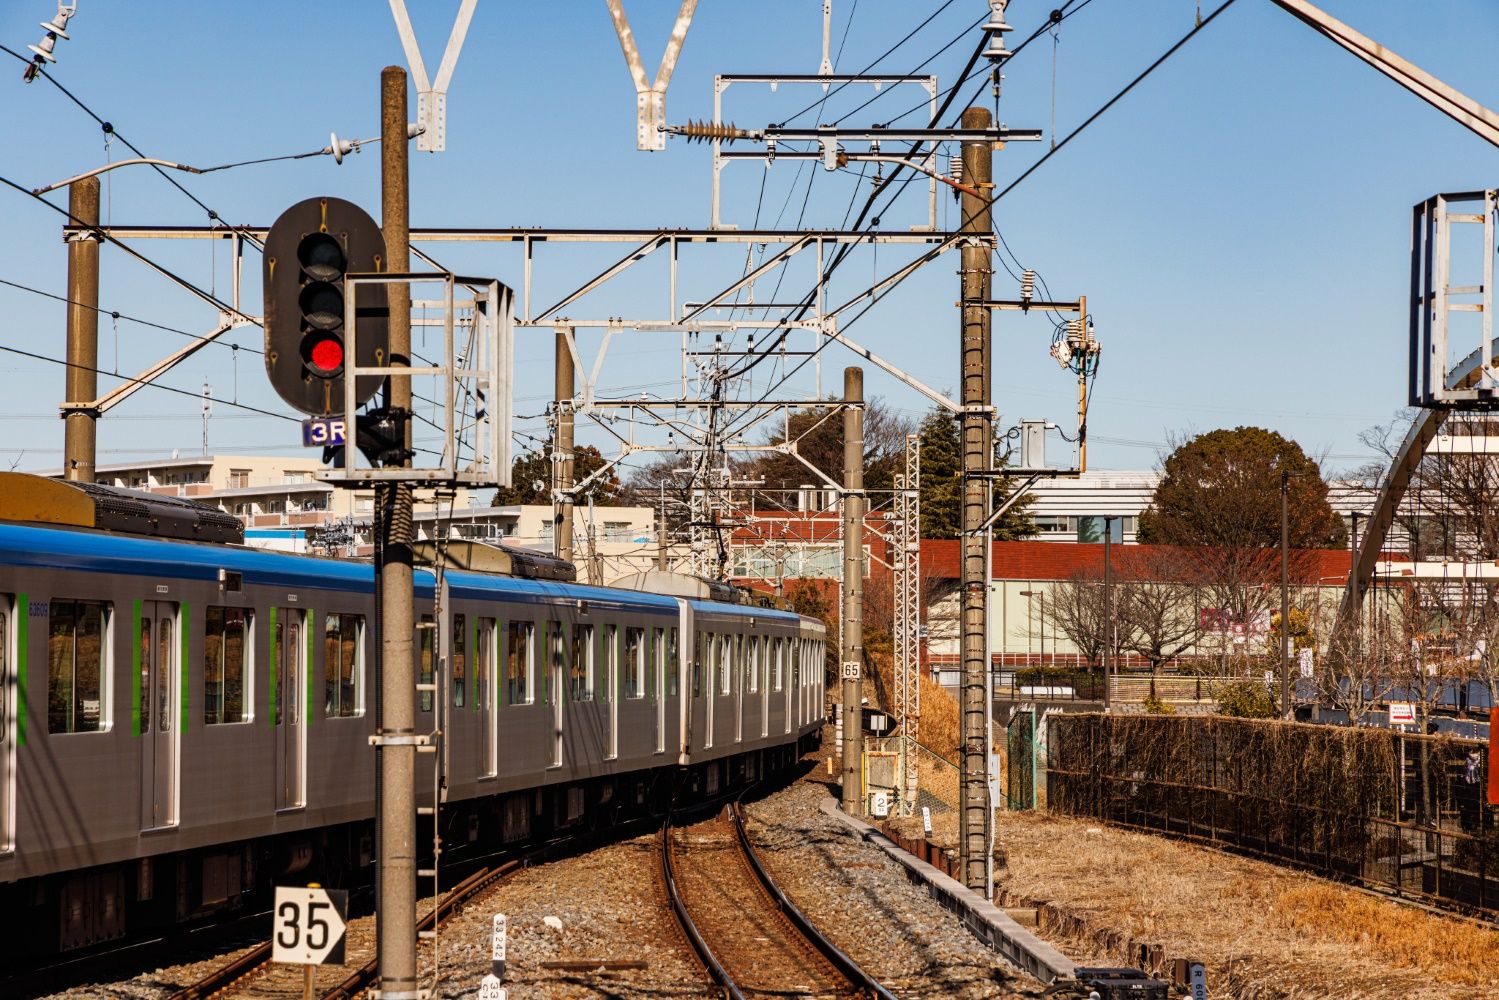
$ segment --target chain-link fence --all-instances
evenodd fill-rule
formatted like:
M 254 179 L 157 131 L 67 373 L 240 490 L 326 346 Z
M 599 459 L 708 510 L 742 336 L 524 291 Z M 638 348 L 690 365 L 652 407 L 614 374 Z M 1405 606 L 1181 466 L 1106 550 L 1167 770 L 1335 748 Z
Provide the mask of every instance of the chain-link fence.
M 1499 829 L 1494 808 L 1486 804 L 1487 757 L 1482 742 L 1375 730 L 1238 719 L 1086 715 L 1054 715 L 1047 721 L 1046 778 L 1050 809 L 1207 842 L 1337 877 L 1388 888 L 1402 895 L 1489 914 L 1499 914 Z

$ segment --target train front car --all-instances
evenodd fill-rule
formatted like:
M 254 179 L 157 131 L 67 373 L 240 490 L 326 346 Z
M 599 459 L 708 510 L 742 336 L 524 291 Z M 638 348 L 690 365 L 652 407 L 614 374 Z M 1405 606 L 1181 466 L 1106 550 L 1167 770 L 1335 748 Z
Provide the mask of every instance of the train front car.
M 371 564 L 245 548 L 235 518 L 188 501 L 0 473 L 0 902 L 14 931 L 2 962 L 11 966 L 267 904 L 275 884 L 354 884 L 367 878 L 373 860 L 375 607 Z M 441 735 L 418 784 L 418 805 L 434 806 L 447 857 L 514 846 L 661 810 L 674 795 L 706 794 L 793 762 L 821 731 L 823 626 L 784 611 L 655 590 L 583 586 L 568 581 L 572 570 L 538 553 L 459 551 L 455 542 L 439 575 L 430 567 L 416 573 L 418 727 Z

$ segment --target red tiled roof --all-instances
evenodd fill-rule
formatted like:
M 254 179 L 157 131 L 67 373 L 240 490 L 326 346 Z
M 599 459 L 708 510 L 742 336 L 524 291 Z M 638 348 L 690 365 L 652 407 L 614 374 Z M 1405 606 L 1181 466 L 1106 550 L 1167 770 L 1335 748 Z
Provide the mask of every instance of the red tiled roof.
M 1078 573 L 1103 574 L 1104 544 L 1037 541 L 1004 541 L 992 543 L 992 579 L 1065 580 Z M 1297 550 L 1299 575 L 1309 576 L 1314 572 L 1319 580 L 1332 581 L 1336 578 L 1346 578 L 1350 567 L 1350 555 L 1346 549 Z M 923 574 L 942 579 L 957 579 L 960 574 L 959 541 L 954 539 L 923 539 L 922 547 Z M 1142 545 L 1114 546 L 1114 559 L 1128 560 L 1132 553 L 1137 557 L 1159 547 Z

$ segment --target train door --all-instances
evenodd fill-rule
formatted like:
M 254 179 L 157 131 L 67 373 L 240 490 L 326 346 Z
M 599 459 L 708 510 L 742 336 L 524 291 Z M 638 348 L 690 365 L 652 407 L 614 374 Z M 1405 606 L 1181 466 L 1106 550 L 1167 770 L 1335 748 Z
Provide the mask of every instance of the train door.
M 733 639 L 733 648 L 735 743 L 742 741 L 746 666 L 746 643 L 743 636 L 735 635 Z
M 478 618 L 475 651 L 475 699 L 474 704 L 479 732 L 479 756 L 477 774 L 481 777 L 493 777 L 497 772 L 496 741 L 496 700 L 495 677 L 496 623 L 493 618 Z
M 14 850 L 13 831 L 13 811 L 15 780 L 15 753 L 16 739 L 14 728 L 19 725 L 14 713 L 17 704 L 16 687 L 12 679 L 16 672 L 12 664 L 23 651 L 11 644 L 16 641 L 12 618 L 13 601 L 11 595 L 0 595 L 0 855 Z
M 651 686 L 650 697 L 655 701 L 654 726 L 655 737 L 653 745 L 656 753 L 664 752 L 666 705 L 666 689 L 667 657 L 666 630 L 662 628 L 653 628 L 651 651 L 653 667 L 651 673 Z
M 552 736 L 551 743 L 550 766 L 559 767 L 563 764 L 564 686 L 566 679 L 565 659 L 566 653 L 562 622 L 554 620 L 548 623 L 546 664 L 547 676 L 547 692 L 550 703 Z
M 180 714 L 180 660 L 178 654 L 177 605 L 169 602 L 145 601 L 140 603 L 138 648 L 140 685 L 141 805 L 141 827 L 146 830 L 170 827 L 177 824 L 178 737 Z
M 795 667 L 801 651 L 801 640 L 798 636 L 787 640 L 787 652 L 782 664 L 781 686 L 783 703 L 784 734 L 792 733 L 794 677 L 800 673 Z
M 617 682 L 618 675 L 619 653 L 621 638 L 618 625 L 606 625 L 602 630 L 602 646 L 599 661 L 602 674 L 598 682 L 598 697 L 607 703 L 605 724 L 607 728 L 605 745 L 607 759 L 615 759 L 618 755 L 618 706 L 619 690 Z
M 273 697 L 272 722 L 275 732 L 276 809 L 295 809 L 305 805 L 305 736 L 308 707 L 305 696 L 307 671 L 311 668 L 306 660 L 305 613 L 299 609 L 273 608 L 271 620 L 272 642 Z

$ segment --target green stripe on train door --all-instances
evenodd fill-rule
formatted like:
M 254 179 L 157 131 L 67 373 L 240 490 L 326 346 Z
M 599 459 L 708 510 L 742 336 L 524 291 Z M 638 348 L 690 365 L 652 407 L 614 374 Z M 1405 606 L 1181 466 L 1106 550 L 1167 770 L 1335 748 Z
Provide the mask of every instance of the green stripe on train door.
M 280 648 L 277 636 L 277 607 L 273 604 L 269 609 L 268 645 L 270 650 L 268 678 L 268 693 L 267 714 L 268 726 L 274 728 L 276 724 L 277 682 Z
M 137 599 L 133 601 L 133 613 L 131 649 L 132 735 L 137 737 L 141 735 L 141 627 L 142 601 Z
M 305 726 L 310 726 L 314 715 L 314 684 L 315 680 L 313 667 L 315 644 L 314 628 L 315 622 L 315 610 L 308 608 L 305 614 L 305 623 L 304 631 L 306 647 L 305 651 L 304 672 L 306 679 L 306 699 L 301 717 Z
M 189 605 L 185 602 L 180 605 L 180 634 L 181 650 L 179 666 L 180 678 L 180 694 L 181 706 L 180 713 L 181 731 L 184 735 L 189 729 L 189 641 L 190 637 L 189 616 Z
M 16 598 L 17 686 L 17 745 L 26 745 L 28 678 L 29 603 L 27 594 L 19 593 Z
M 470 706 L 477 711 L 481 708 L 479 704 L 480 694 L 480 687 L 479 666 L 481 659 L 477 644 L 477 624 L 479 619 L 477 615 L 469 615 L 468 619 L 469 627 L 469 641 L 466 654 L 467 660 L 466 667 L 472 680 L 472 695 L 469 701 Z

